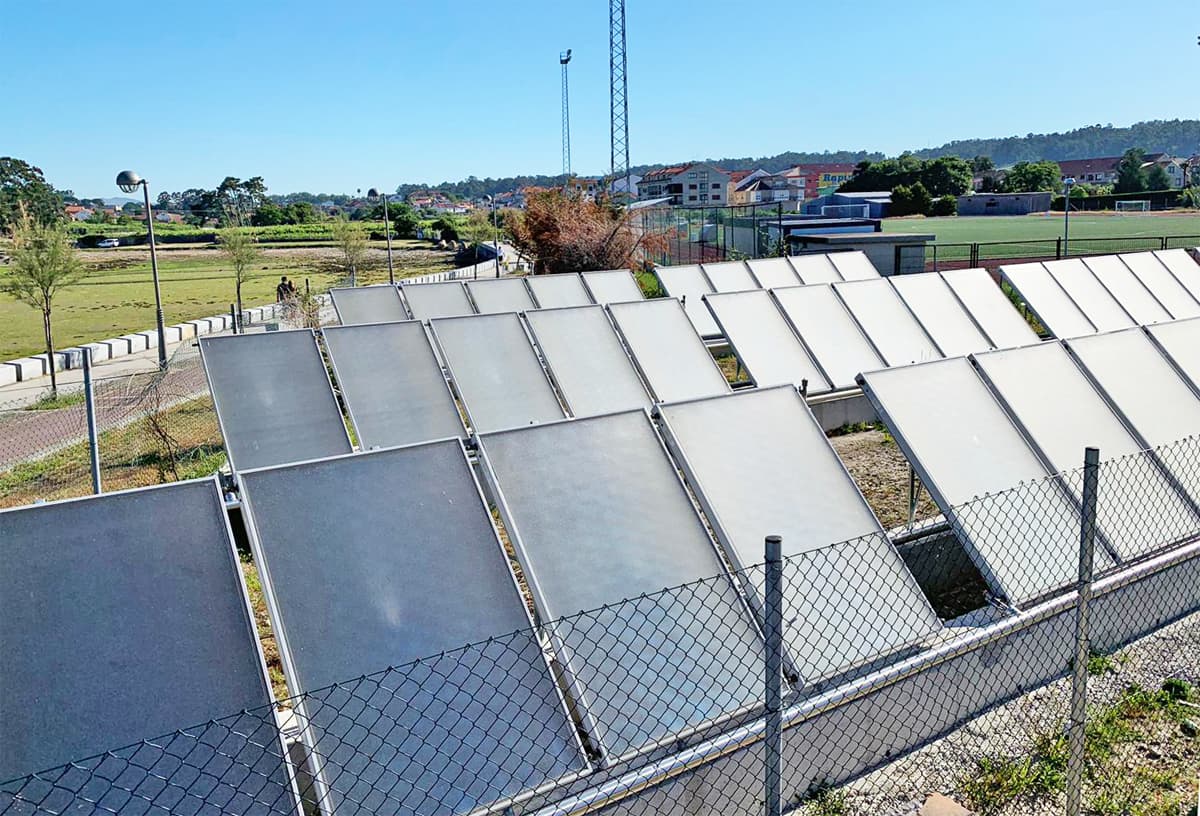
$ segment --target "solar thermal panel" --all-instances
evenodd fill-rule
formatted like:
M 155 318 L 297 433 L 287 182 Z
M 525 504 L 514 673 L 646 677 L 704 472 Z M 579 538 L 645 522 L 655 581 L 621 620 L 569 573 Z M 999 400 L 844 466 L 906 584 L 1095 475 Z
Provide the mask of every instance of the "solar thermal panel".
M 592 301 L 580 275 L 576 273 L 560 273 L 530 276 L 526 281 L 540 309 L 590 305 Z
M 1096 328 L 1061 286 L 1040 262 L 1005 266 L 1000 267 L 1001 276 L 1020 296 L 1030 311 L 1034 313 L 1040 323 L 1055 337 L 1066 338 L 1095 333 Z
M 1169 270 L 1179 283 L 1187 289 L 1194 299 L 1200 302 L 1200 266 L 1186 250 L 1177 248 L 1165 250 L 1155 251 L 1154 254 L 1163 265 Z M 1200 257 L 1200 248 L 1196 248 L 1196 257 Z
M 886 279 L 875 279 L 833 284 L 834 290 L 889 366 L 902 365 L 926 361 L 944 356 Z
M 804 254 L 787 257 L 789 261 L 800 278 L 802 283 L 806 285 L 839 282 L 845 279 L 831 261 L 829 255 L 823 254 Z
M 608 307 L 614 323 L 656 401 L 685 399 L 727 393 L 730 386 L 676 299 L 660 299 L 639 302 L 612 304 Z
M 1146 331 L 1189 380 L 1194 388 L 1200 391 L 1200 318 L 1167 322 L 1146 327 Z
M 766 290 L 707 295 L 706 302 L 722 332 L 729 340 L 734 351 L 758 387 L 786 384 L 799 386 L 805 380 L 810 394 L 824 393 L 833 389 L 778 309 Z
M 494 314 L 508 312 L 519 312 L 535 308 L 535 305 L 527 289 L 523 278 L 511 277 L 488 280 L 467 281 L 465 285 L 479 314 Z
M 390 285 L 337 288 L 330 288 L 330 295 L 340 322 L 343 326 L 405 320 L 409 317 L 396 287 Z
M 1043 264 L 1046 269 L 1098 331 L 1117 330 L 1135 325 L 1134 321 L 1079 258 L 1047 262 Z
M 811 285 L 773 290 L 772 294 L 795 330 L 812 354 L 827 378 L 836 389 L 852 388 L 859 373 L 884 367 L 885 363 L 829 285 Z
M 1135 323 L 1141 325 L 1169 320 L 1170 315 L 1121 260 L 1115 255 L 1082 258 L 1083 263 L 1088 267 L 1131 317 Z
M 434 318 L 470 315 L 475 311 L 462 283 L 457 281 L 421 284 L 400 284 L 401 291 L 406 301 L 412 318 L 426 322 Z
M 865 253 L 859 250 L 844 252 L 833 252 L 828 255 L 829 260 L 837 269 L 843 280 L 849 281 L 879 279 L 880 275 Z
M 655 273 L 663 290 L 669 297 L 679 300 L 697 333 L 704 337 L 714 337 L 719 335 L 720 331 L 703 301 L 702 296 L 716 292 L 699 265 L 656 267 Z
M 1038 337 L 985 269 L 947 270 L 939 273 L 996 348 L 1010 348 L 1040 342 Z
M 992 346 L 943 279 L 935 272 L 894 276 L 888 279 L 925 330 L 947 356 L 956 356 L 989 350 Z
M 717 263 L 706 263 L 702 265 L 703 271 L 715 292 L 729 292 L 744 291 L 759 288 L 745 261 L 728 261 Z
M 1124 263 L 1169 313 L 1175 320 L 1200 316 L 1200 304 L 1193 295 L 1159 259 L 1155 252 L 1123 254 L 1119 256 Z M 1200 279 L 1200 268 L 1197 268 L 1196 277 Z
M 751 259 L 747 263 L 759 287 L 764 289 L 800 285 L 801 281 L 788 258 L 784 257 Z
M 581 277 L 594 303 L 603 305 L 643 299 L 642 291 L 630 271 L 626 269 L 613 270 L 581 272 Z

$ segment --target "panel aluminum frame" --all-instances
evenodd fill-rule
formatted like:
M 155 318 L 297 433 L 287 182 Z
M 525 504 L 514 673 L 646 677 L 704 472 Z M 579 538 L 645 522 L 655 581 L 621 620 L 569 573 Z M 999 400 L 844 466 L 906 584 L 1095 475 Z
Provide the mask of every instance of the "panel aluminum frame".
M 938 273 L 947 284 L 995 348 L 1011 348 L 1040 342 L 1038 337 L 993 279 L 988 271 L 982 268 L 946 270 Z
M 1041 325 L 1056 338 L 1066 338 L 1094 334 L 1097 329 L 1066 291 L 1041 263 L 1002 265 L 999 270 L 1003 280 L 1018 293 L 1028 310 L 1034 314 Z
M 538 309 L 561 308 L 590 305 L 593 301 L 579 273 L 556 273 L 528 276 L 525 280 Z
M 1134 320 L 1092 272 L 1077 257 L 1060 260 L 1043 262 L 1043 266 L 1077 306 L 1096 330 L 1100 332 L 1132 327 L 1136 324 Z
M 559 393 L 569 415 L 577 418 L 648 407 L 653 401 L 603 307 L 598 305 L 527 311 L 524 317 L 531 336 L 540 351 L 546 368 Z M 589 338 L 583 335 L 588 329 L 594 333 Z
M 310 328 L 301 330 L 198 338 L 201 358 L 230 467 L 236 475 L 239 469 L 272 465 L 351 452 L 352 444 L 314 333 Z M 239 343 L 246 351 L 231 352 L 244 357 L 260 348 L 290 344 L 298 347 L 284 351 L 285 361 L 277 365 L 244 366 L 256 374 L 256 380 L 249 406 L 235 407 L 237 384 L 228 381 L 227 373 L 238 367 L 233 361 L 216 363 L 215 357 L 226 356 L 233 343 Z M 280 410 L 308 411 L 309 416 L 298 416 L 280 423 Z M 248 407 L 255 421 L 248 429 L 238 417 Z M 302 383 L 306 391 L 297 390 Z
M 439 355 L 444 362 L 473 434 L 505 429 L 561 419 L 566 415 L 517 313 L 433 318 L 430 322 L 432 336 Z M 458 332 L 477 330 L 489 335 L 487 341 L 468 348 L 466 338 L 457 336 Z
M 787 257 L 773 257 L 769 258 L 750 259 L 746 262 L 758 286 L 764 289 L 801 285 L 803 282 Z
M 720 330 L 757 387 L 784 385 L 798 386 L 807 380 L 807 393 L 817 395 L 834 389 L 779 310 L 767 290 L 758 290 L 708 295 L 703 298 Z
M 1200 317 L 1200 304 L 1194 295 L 1160 260 L 1157 252 L 1143 252 L 1122 254 L 1118 256 L 1154 297 L 1167 311 L 1174 320 Z M 1200 287 L 1200 267 L 1196 267 L 1196 282 Z
M 715 293 L 715 289 L 699 264 L 690 265 L 655 267 L 654 274 L 666 295 L 679 301 L 697 333 L 704 339 L 720 336 L 720 330 L 703 302 L 703 295 Z
M 359 287 L 335 287 L 330 289 L 330 295 L 340 324 L 344 326 L 399 321 L 410 319 L 407 310 L 397 288 L 392 283 Z
M 886 367 L 882 357 L 834 291 L 831 284 L 816 284 L 772 290 L 771 294 L 781 312 L 809 351 L 812 358 L 837 391 L 856 387 L 855 377 L 861 372 Z M 822 322 L 819 326 L 814 318 L 819 316 Z
M 247 531 L 286 675 L 298 693 L 321 691 L 312 710 L 307 695 L 296 700 L 303 742 L 315 767 L 315 794 L 339 813 L 441 816 L 452 793 L 460 799 L 456 815 L 571 782 L 593 770 L 541 644 L 479 483 L 461 439 L 446 439 L 408 446 L 370 451 L 247 472 L 244 505 Z M 389 771 L 410 785 L 413 802 L 393 792 L 381 803 L 371 784 L 358 778 L 354 764 L 364 765 L 356 746 L 344 747 L 336 734 L 330 746 L 321 741 L 322 714 L 350 704 L 368 672 L 384 670 L 397 676 L 379 689 L 385 695 L 377 722 L 384 722 L 385 733 L 375 739 L 401 738 L 401 745 L 391 744 Z M 452 592 L 429 589 L 418 602 L 395 590 L 397 577 L 412 574 L 413 547 L 398 547 L 392 565 L 373 555 L 352 571 L 345 562 L 351 543 L 378 535 L 385 539 L 359 547 L 360 552 L 385 548 L 396 536 L 415 528 L 414 513 L 428 528 L 441 530 L 452 511 L 468 535 L 410 534 L 430 567 L 454 573 Z M 488 788 L 494 777 L 470 776 L 465 787 L 483 783 L 483 789 L 465 790 L 462 780 L 442 780 L 446 769 L 467 773 L 488 737 L 478 731 L 498 724 L 540 727 L 559 741 L 558 752 L 529 744 L 522 750 L 494 736 L 487 756 L 493 772 L 507 759 L 525 772 L 497 788 Z M 440 657 L 471 642 L 483 658 L 496 660 L 501 678 L 476 699 L 453 656 Z M 425 691 L 446 709 L 436 723 L 420 722 L 428 736 L 396 728 L 423 675 L 434 687 Z M 355 471 L 371 473 L 360 488 L 326 496 L 326 502 L 300 502 L 296 513 L 287 509 L 297 490 L 296 475 L 305 474 L 300 484 L 321 478 L 322 469 L 338 484 L 348 484 Z M 330 574 L 357 580 L 354 591 L 341 593 L 369 607 L 366 615 L 321 616 L 329 604 L 314 597 L 310 589 L 330 586 Z M 297 536 L 264 531 L 282 517 L 313 540 L 309 549 L 336 563 L 338 568 L 310 569 L 296 561 Z M 378 663 L 348 671 L 350 639 L 370 635 L 378 648 Z M 431 771 L 427 737 L 437 737 L 444 767 Z M 528 757 L 554 765 L 543 778 L 529 782 L 529 774 L 543 770 L 520 762 Z M 318 630 L 336 625 L 339 616 L 347 624 L 348 638 L 325 637 Z M 286 599 L 280 589 L 299 576 L 311 581 Z M 391 640 L 405 640 L 405 631 L 417 636 L 403 654 Z M 446 755 L 448 736 L 457 736 L 460 754 Z M 481 577 L 489 581 L 485 591 L 462 592 Z M 380 519 L 391 512 L 406 521 L 381 526 Z M 404 672 L 419 660 L 428 667 L 408 677 Z M 463 687 L 445 682 L 449 673 L 457 670 Z M 291 623 L 321 615 L 320 626 Z M 332 549 L 323 545 L 336 536 L 344 545 Z M 477 610 L 464 607 L 464 600 L 483 601 Z M 330 511 L 331 500 L 345 505 L 340 512 Z M 434 615 L 429 610 L 441 601 L 446 608 Z M 345 665 L 316 670 L 319 662 Z M 314 646 L 325 646 L 325 657 L 318 658 Z M 404 493 L 424 490 L 420 501 Z M 268 535 L 283 538 L 266 547 Z M 339 773 L 333 781 L 325 762 Z M 516 671 L 522 664 L 528 669 L 523 678 Z M 307 637 L 307 647 L 292 642 Z M 532 740 L 522 729 L 518 739 Z M 430 793 L 441 783 L 447 790 Z M 439 478 L 424 478 L 437 469 Z M 421 574 L 438 575 L 428 567 Z
M 524 279 L 519 277 L 505 277 L 490 279 L 470 280 L 465 282 L 465 286 L 478 314 L 497 314 L 509 312 L 523 312 L 537 307 L 525 284 Z
M 462 281 L 456 281 L 415 284 L 399 283 L 399 288 L 412 318 L 427 323 L 434 318 L 464 316 L 476 313 Z
M 683 306 L 677 300 L 660 298 L 637 302 L 610 304 L 606 307 L 615 328 L 655 402 L 727 393 L 731 390 L 727 380 L 685 313 Z M 647 324 L 659 335 L 655 337 L 646 332 Z M 652 311 L 661 313 L 650 317 Z
M 889 366 L 905 365 L 938 359 L 946 356 L 921 325 L 913 313 L 887 279 L 850 281 L 831 285 L 835 293 Z
M 738 591 L 646 411 L 631 411 L 480 435 L 480 466 L 542 619 L 549 622 L 547 627 L 568 688 L 574 689 L 584 727 L 608 764 L 626 761 L 755 711 L 760 705 L 762 637 L 750 609 Z M 649 696 L 639 690 L 647 681 L 644 670 L 635 676 L 624 673 L 612 657 L 623 650 L 672 673 L 667 685 L 682 682 L 693 669 L 708 672 L 707 682 L 692 685 L 686 713 L 667 701 L 661 690 Z M 680 615 L 675 594 L 659 590 L 671 584 L 688 586 L 688 596 L 712 613 L 719 608 L 724 636 L 713 641 L 702 615 Z M 571 540 L 570 557 L 604 563 L 603 571 L 589 570 L 587 582 L 564 582 L 557 539 Z M 528 532 L 548 520 L 574 529 L 548 544 L 546 536 Z M 593 471 L 615 463 L 636 468 L 636 475 L 610 478 Z M 609 661 L 605 668 L 577 658 L 581 646 L 591 654 L 602 647 Z M 616 570 L 618 523 L 628 528 L 620 537 L 625 543 L 637 542 Z M 639 614 L 651 616 L 653 624 L 639 631 L 630 616 Z M 509 436 L 522 439 L 509 461 L 503 447 Z M 532 491 L 518 486 L 517 471 L 539 485 Z M 652 539 L 661 550 L 648 562 L 644 543 Z M 596 525 L 580 517 L 601 510 L 605 523 Z M 669 504 L 680 517 L 674 525 L 662 522 Z M 611 515 L 601 505 L 615 502 L 625 509 Z M 749 661 L 730 644 L 759 653 Z M 628 509 L 647 500 L 654 508 L 643 512 Z M 581 606 L 594 609 L 578 618 L 567 617 Z M 570 583 L 571 599 L 553 597 Z M 591 507 L 581 498 L 594 495 L 602 500 Z M 686 664 L 682 670 L 664 662 L 667 657 Z M 685 647 L 669 640 L 671 636 L 684 636 Z M 718 669 L 729 672 L 719 680 L 711 675 Z M 589 442 L 587 433 L 604 437 Z
M 639 300 L 643 300 L 644 296 L 631 271 L 627 269 L 592 271 L 580 273 L 581 278 L 593 302 L 602 305 Z
M 330 362 L 361 448 L 366 449 L 416 443 L 453 436 L 466 437 L 466 430 L 452 393 L 422 321 L 405 321 L 357 326 L 327 327 L 323 332 Z
M 921 643 L 942 630 L 940 621 L 796 388 L 783 386 L 658 406 L 657 413 L 664 428 L 666 441 L 757 611 L 762 614 L 763 590 L 748 569 L 763 562 L 762 542 L 767 534 L 782 534 L 786 585 L 833 587 L 839 577 L 863 574 L 871 564 L 872 582 L 856 587 L 844 580 L 842 590 L 856 596 L 849 609 L 824 593 L 784 593 L 785 640 L 795 669 L 809 686 Z M 835 512 L 844 518 L 828 521 Z M 805 554 L 822 551 L 810 560 Z
M 887 279 L 927 333 L 946 356 L 958 356 L 989 350 L 994 347 L 942 277 L 936 272 L 892 276 Z
M 1170 320 L 1170 315 L 1166 310 L 1117 255 L 1082 257 L 1083 263 L 1088 267 L 1137 324 L 1142 325 Z

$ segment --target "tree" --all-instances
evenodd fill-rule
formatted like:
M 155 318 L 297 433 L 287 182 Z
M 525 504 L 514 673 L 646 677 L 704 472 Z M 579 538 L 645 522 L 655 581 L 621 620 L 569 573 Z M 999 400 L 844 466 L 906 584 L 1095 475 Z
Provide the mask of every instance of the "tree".
M 1146 184 L 1146 190 L 1151 191 L 1169 190 L 1173 187 L 1170 177 L 1162 166 L 1158 164 L 1154 164 L 1145 172 Z
M 942 157 L 927 163 L 920 173 L 920 183 L 935 197 L 963 195 L 972 188 L 973 174 L 971 165 L 964 160 L 956 157 Z
M 41 309 L 46 353 L 50 371 L 52 396 L 57 400 L 57 383 L 54 362 L 54 350 L 52 326 L 53 301 L 58 291 L 78 281 L 86 272 L 74 250 L 72 241 L 62 221 L 42 222 L 36 219 L 29 208 L 23 202 L 18 205 L 18 216 L 12 231 L 12 247 L 8 273 L 0 282 L 0 289 L 16 299 L 34 308 Z
M 12 229 L 21 218 L 20 209 L 23 204 L 32 220 L 45 224 L 60 220 L 65 216 L 62 200 L 51 185 L 46 182 L 42 170 L 22 160 L 10 157 L 0 157 L 0 232 Z
M 892 202 L 888 212 L 890 216 L 900 216 L 918 214 L 928 214 L 932 206 L 932 197 L 928 189 L 919 181 L 911 185 L 899 185 L 892 190 Z
M 946 195 L 940 197 L 933 201 L 928 213 L 930 216 L 953 216 L 957 214 L 957 197 L 950 195 Z
M 247 230 L 235 227 L 222 230 L 219 236 L 219 249 L 233 266 L 238 320 L 240 326 L 242 311 L 242 286 L 248 278 L 251 269 L 260 261 L 261 253 L 255 241 L 255 237 Z
M 350 221 L 343 216 L 333 220 L 331 227 L 333 235 L 334 244 L 340 255 L 339 265 L 344 272 L 350 286 L 356 285 L 357 271 L 364 261 L 367 253 L 367 236 L 359 224 Z
M 389 213 L 393 229 L 398 237 L 405 238 L 414 238 L 420 225 L 420 219 L 416 211 L 409 204 L 402 202 L 389 205 Z
M 320 215 L 316 209 L 311 203 L 304 201 L 292 202 L 285 207 L 286 219 L 286 223 L 295 224 L 301 224 L 314 223 L 320 220 Z
M 1044 161 L 1030 162 L 1026 161 L 1018 162 L 1007 172 L 1003 184 L 1003 192 L 1013 193 L 1024 192 L 1054 192 L 1060 189 L 1062 177 L 1061 169 L 1055 161 Z
M 1145 160 L 1145 152 L 1139 148 L 1130 148 L 1124 154 L 1117 168 L 1117 179 L 1114 185 L 1114 193 L 1131 193 L 1142 192 L 1147 189 L 1147 182 L 1146 173 L 1142 166 Z
M 995 163 L 989 156 L 981 155 L 977 155 L 971 161 L 971 166 L 973 173 L 978 174 L 986 173 L 995 169 Z
M 254 226 L 268 226 L 279 225 L 287 223 L 287 215 L 283 208 L 269 200 L 262 203 L 251 218 L 251 224 Z

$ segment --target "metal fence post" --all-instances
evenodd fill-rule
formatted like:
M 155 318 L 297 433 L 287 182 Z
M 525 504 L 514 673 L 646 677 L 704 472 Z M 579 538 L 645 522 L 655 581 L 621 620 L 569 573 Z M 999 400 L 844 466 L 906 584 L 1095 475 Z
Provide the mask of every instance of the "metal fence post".
M 239 334 L 239 329 L 240 316 L 237 311 L 235 304 L 230 304 L 231 327 L 234 334 Z
M 1076 636 L 1072 678 L 1071 710 L 1068 736 L 1069 751 L 1066 786 L 1066 816 L 1078 816 L 1081 812 L 1082 785 L 1085 744 L 1087 671 L 1090 652 L 1089 625 L 1088 615 L 1093 583 L 1099 456 L 1099 449 L 1085 448 L 1084 476 L 1080 536 L 1078 597 L 1076 611 Z
M 764 771 L 766 816 L 781 816 L 781 768 L 782 746 L 781 716 L 782 704 L 782 587 L 781 536 L 771 535 L 765 538 L 765 674 L 765 766 Z
M 83 375 L 83 380 L 89 447 L 89 455 L 91 474 L 94 494 L 102 493 L 96 413 L 92 373 L 91 349 L 84 347 L 82 351 Z

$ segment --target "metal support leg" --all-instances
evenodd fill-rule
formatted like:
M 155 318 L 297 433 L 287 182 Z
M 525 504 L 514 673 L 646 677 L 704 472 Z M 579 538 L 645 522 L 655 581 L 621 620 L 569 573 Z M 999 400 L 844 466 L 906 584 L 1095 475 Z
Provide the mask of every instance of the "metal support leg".
M 94 494 L 102 493 L 98 439 L 98 433 L 92 373 L 91 349 L 85 347 L 82 351 L 83 371 L 83 379 L 89 447 L 89 455 L 91 474 Z

